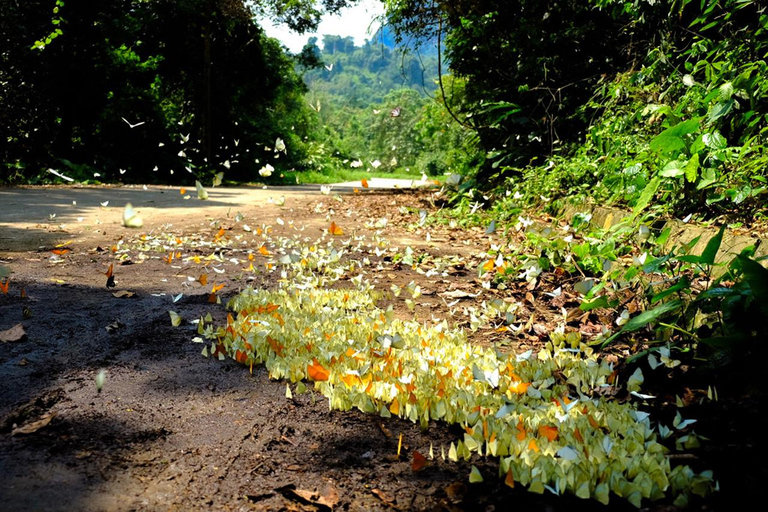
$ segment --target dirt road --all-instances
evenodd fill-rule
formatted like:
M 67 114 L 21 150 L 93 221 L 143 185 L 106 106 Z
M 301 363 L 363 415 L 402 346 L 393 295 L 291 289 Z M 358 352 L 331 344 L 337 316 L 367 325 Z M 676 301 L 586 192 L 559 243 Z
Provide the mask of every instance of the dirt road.
M 318 187 L 281 189 L 211 189 L 208 201 L 198 201 L 194 189 L 181 194 L 179 188 L 61 188 L 0 189 L 0 283 L 9 289 L 0 295 L 0 404 L 0 510 L 507 510 L 512 502 L 525 510 L 595 510 L 595 502 L 507 488 L 497 477 L 498 462 L 481 458 L 455 463 L 436 457 L 419 473 L 412 470 L 411 453 L 438 451 L 461 435 L 462 429 L 432 422 L 424 433 L 416 424 L 358 413 L 329 411 L 326 399 L 314 392 L 286 398 L 286 383 L 270 381 L 262 367 L 249 370 L 233 361 L 202 357 L 192 320 L 210 314 L 216 322 L 226 321 L 225 302 L 245 286 L 274 288 L 280 275 L 264 270 L 257 234 L 268 230 L 276 236 L 312 241 L 334 221 L 349 235 L 369 244 L 384 225 L 391 247 L 417 247 L 424 262 L 439 256 L 442 277 L 432 277 L 385 256 L 371 280 L 384 289 L 418 281 L 424 293 L 413 314 L 425 320 L 450 316 L 450 308 L 436 292 L 450 290 L 458 300 L 472 300 L 485 292 L 476 281 L 477 256 L 496 241 L 481 229 L 454 229 L 444 225 L 422 226 L 422 211 L 434 211 L 429 193 L 322 195 Z M 530 333 L 508 341 L 511 350 L 534 348 L 546 338 L 548 313 L 541 310 Z M 144 221 L 140 230 L 122 226 L 123 208 L 128 201 Z M 486 477 L 483 483 L 468 484 L 471 463 Z M 473 342 L 487 344 L 498 333 L 478 334 Z M 171 324 L 170 309 L 185 319 L 177 328 Z M 220 303 L 210 302 L 212 287 L 220 286 Z M 635 509 L 615 498 L 611 510 Z M 107 287 L 110 268 L 115 287 Z M 533 310 L 519 313 L 533 319 Z M 560 315 L 561 304 L 550 315 Z

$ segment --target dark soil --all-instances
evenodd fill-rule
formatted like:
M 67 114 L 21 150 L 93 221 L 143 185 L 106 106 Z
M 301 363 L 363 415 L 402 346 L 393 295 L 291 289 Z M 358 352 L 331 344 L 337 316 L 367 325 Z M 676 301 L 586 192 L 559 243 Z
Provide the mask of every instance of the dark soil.
M 472 460 L 486 478 L 483 484 L 468 483 L 469 463 L 444 462 L 438 457 L 419 473 L 411 470 L 411 454 L 446 445 L 458 437 L 457 428 L 433 423 L 425 433 L 415 424 L 351 412 L 329 411 L 325 397 L 311 393 L 286 398 L 286 382 L 269 381 L 264 368 L 248 369 L 232 361 L 201 357 L 201 345 L 192 343 L 195 325 L 171 326 L 168 309 L 188 319 L 208 314 L 221 321 L 227 315 L 223 304 L 243 285 L 235 264 L 211 278 L 225 284 L 220 305 L 208 302 L 209 288 L 189 280 L 198 270 L 187 264 L 168 264 L 160 258 L 168 253 L 146 251 L 147 259 L 138 261 L 136 249 L 122 263 L 110 249 L 121 240 L 129 247 L 150 230 L 130 231 L 113 227 L 81 236 L 63 229 L 41 246 L 0 248 L 0 263 L 12 271 L 9 294 L 0 296 L 0 332 L 22 322 L 27 337 L 0 345 L 0 510 L 511 510 L 633 510 L 616 496 L 609 507 L 571 497 L 528 494 L 523 488 L 509 489 L 497 478 L 497 463 L 491 459 Z M 370 219 L 389 218 L 386 236 L 396 246 L 410 245 L 434 257 L 460 255 L 446 276 L 430 278 L 385 258 L 377 281 L 384 289 L 416 280 L 425 292 L 415 309 L 420 318 L 446 317 L 459 326 L 465 319 L 459 314 L 450 318 L 449 302 L 438 294 L 449 290 L 482 291 L 476 279 L 479 252 L 489 249 L 482 230 L 467 231 L 432 225 L 430 242 L 424 241 L 425 228 L 418 227 L 418 208 L 431 209 L 427 194 L 349 195 L 341 205 L 321 195 L 293 198 L 285 208 L 243 205 L 239 209 L 253 228 L 279 217 L 307 227 L 313 237 L 328 224 L 325 216 L 333 206 L 336 220 L 346 231 L 373 232 L 363 227 Z M 737 386 L 727 395 L 705 406 L 692 405 L 689 416 L 699 419 L 697 433 L 709 437 L 701 449 L 685 455 L 682 462 L 715 470 L 722 492 L 694 505 L 697 510 L 736 508 L 756 496 L 766 476 L 764 429 L 759 402 Z M 552 304 L 541 291 L 522 288 L 484 294 L 531 296 L 527 313 L 538 313 L 527 331 L 515 336 L 480 330 L 471 341 L 519 351 L 538 347 L 565 303 Z M 234 237 L 234 221 L 220 212 L 198 210 L 164 228 L 179 238 L 211 239 L 221 226 Z M 11 435 L 14 429 L 54 415 L 50 422 L 31 433 Z M 50 248 L 70 239 L 72 252 L 52 259 Z M 105 287 L 108 264 L 113 263 L 116 288 Z M 209 254 L 189 244 L 179 244 L 184 255 Z M 685 373 L 663 385 L 685 390 Z M 273 276 L 261 274 L 251 285 L 272 286 Z M 106 369 L 103 391 L 97 392 L 96 374 Z M 135 296 L 119 299 L 112 294 L 123 289 Z M 668 504 L 657 504 L 652 510 L 676 510 Z M 238 245 L 227 257 L 244 257 Z M 403 434 L 403 451 L 397 456 L 399 436 Z M 0 223 L 0 233 L 13 227 Z M 185 294 L 176 304 L 171 296 Z M 415 215 L 399 207 L 415 208 Z

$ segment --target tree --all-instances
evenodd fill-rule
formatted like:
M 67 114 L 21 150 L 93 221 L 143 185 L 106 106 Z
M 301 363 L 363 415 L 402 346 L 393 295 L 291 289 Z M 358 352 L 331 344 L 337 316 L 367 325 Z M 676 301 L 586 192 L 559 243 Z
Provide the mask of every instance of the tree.
M 308 110 L 301 97 L 305 87 L 293 69 L 296 59 L 285 54 L 279 43 L 266 37 L 254 20 L 254 12 L 261 12 L 301 30 L 313 29 L 324 11 L 334 12 L 352 1 L 340 0 L 298 0 L 247 2 L 240 0 L 116 0 L 112 2 L 85 0 L 65 4 L 62 0 L 32 0 L 28 2 L 6 1 L 0 9 L 0 27 L 4 45 L 0 58 L 0 117 L 2 134 L 0 181 L 32 179 L 47 167 L 63 167 L 80 179 L 91 178 L 96 171 L 102 178 L 135 181 L 184 179 L 185 168 L 197 174 L 231 168 L 232 177 L 251 179 L 261 160 L 274 154 L 261 148 L 274 146 L 275 137 L 283 137 L 288 147 L 288 165 L 301 163 Z
M 553 152 L 559 144 L 576 140 L 583 135 L 587 122 L 580 114 L 580 109 L 593 93 L 594 87 L 605 77 L 631 66 L 653 35 L 642 28 L 661 18 L 660 11 L 645 3 L 630 12 L 596 6 L 596 2 L 523 0 L 512 2 L 493 0 L 432 1 L 428 0 L 388 0 L 387 16 L 400 40 L 413 36 L 420 38 L 436 38 L 442 41 L 453 75 L 466 79 L 464 110 L 455 113 L 456 117 L 476 130 L 485 149 L 497 156 L 496 161 L 481 171 L 479 178 L 485 180 L 507 166 L 522 166 Z M 636 23 L 642 15 L 646 25 Z

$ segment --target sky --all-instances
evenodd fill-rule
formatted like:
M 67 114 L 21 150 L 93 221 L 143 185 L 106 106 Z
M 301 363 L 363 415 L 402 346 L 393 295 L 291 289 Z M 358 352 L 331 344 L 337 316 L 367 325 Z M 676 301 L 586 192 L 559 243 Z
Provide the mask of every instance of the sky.
M 379 22 L 370 25 L 374 17 L 383 13 L 384 7 L 380 0 L 363 0 L 358 5 L 344 9 L 336 16 L 325 16 L 318 28 L 318 33 L 307 33 L 300 35 L 283 26 L 275 26 L 268 20 L 262 20 L 260 23 L 269 36 L 278 39 L 294 53 L 299 53 L 310 37 L 317 37 L 321 43 L 323 35 L 336 35 L 344 37 L 352 36 L 358 46 L 362 45 L 366 39 L 370 39 L 379 27 Z

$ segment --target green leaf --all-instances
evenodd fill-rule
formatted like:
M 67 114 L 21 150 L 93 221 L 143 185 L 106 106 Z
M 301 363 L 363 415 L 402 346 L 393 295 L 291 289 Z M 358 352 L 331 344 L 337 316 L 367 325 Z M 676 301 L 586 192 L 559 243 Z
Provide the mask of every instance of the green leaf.
M 581 311 L 589 311 L 596 308 L 605 308 L 609 307 L 609 302 L 606 296 L 601 296 L 589 301 L 584 301 L 580 306 Z
M 699 161 L 699 157 L 698 152 L 691 157 L 687 163 L 684 168 L 686 180 L 691 183 L 695 182 L 698 177 Z
M 699 127 L 700 118 L 695 118 L 679 123 L 663 131 L 652 140 L 650 144 L 651 150 L 663 153 L 668 153 L 686 148 L 684 137 L 697 131 Z
M 624 326 L 621 332 L 629 332 L 637 330 L 649 324 L 669 312 L 679 309 L 683 304 L 681 300 L 678 299 L 673 301 L 665 303 L 651 310 L 646 311 L 628 321 Z
M 745 280 L 753 293 L 756 301 L 764 314 L 768 314 L 768 269 L 764 268 L 761 264 L 754 260 L 738 254 L 737 258 L 741 265 Z
M 663 246 L 665 244 L 671 233 L 671 228 L 665 228 L 658 237 L 656 237 L 655 241 L 657 245 Z
M 706 265 L 714 265 L 716 255 L 721 245 L 725 227 L 725 225 L 722 225 L 718 233 L 709 240 L 703 252 L 702 251 L 700 262 Z
M 703 134 L 702 139 L 704 143 L 708 148 L 713 149 L 724 149 L 727 145 L 727 140 L 719 132 L 715 130 L 714 132 L 708 133 Z
M 659 186 L 661 181 L 659 177 L 654 177 L 646 186 L 637 201 L 633 210 L 633 217 L 637 216 L 643 209 L 645 209 L 653 198 Z
M 732 109 L 735 103 L 733 99 L 728 100 L 723 102 L 718 103 L 711 108 L 708 114 L 707 119 L 707 123 L 712 123 L 718 119 L 728 114 Z
M 688 288 L 690 284 L 687 278 L 682 278 L 679 282 L 672 286 L 664 290 L 653 296 L 651 300 L 651 304 L 658 302 L 663 299 L 670 295 L 683 289 Z

